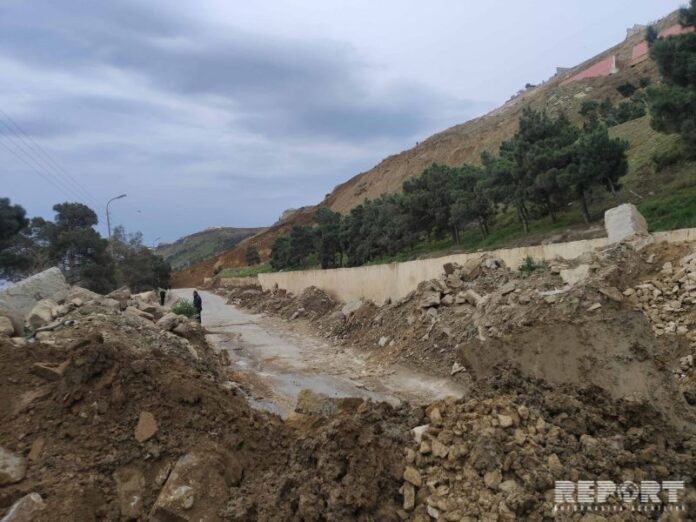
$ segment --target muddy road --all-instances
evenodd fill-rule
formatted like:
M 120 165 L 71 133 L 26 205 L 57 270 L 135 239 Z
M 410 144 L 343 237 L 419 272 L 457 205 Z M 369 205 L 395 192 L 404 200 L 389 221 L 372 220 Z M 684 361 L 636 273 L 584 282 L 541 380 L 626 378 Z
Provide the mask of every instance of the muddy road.
M 466 390 L 462 385 L 446 379 L 419 373 L 407 368 L 396 365 L 385 366 L 372 363 L 364 352 L 344 347 L 338 347 L 293 328 L 286 321 L 266 316 L 247 313 L 227 303 L 225 299 L 210 292 L 200 291 L 203 302 L 202 324 L 208 330 L 207 339 L 214 349 L 227 351 L 231 360 L 234 379 L 250 392 L 249 401 L 255 407 L 286 416 L 294 407 L 298 393 L 303 389 L 309 389 L 334 397 L 364 397 L 396 404 L 403 400 L 424 404 L 449 395 L 461 396 Z M 190 299 L 193 289 L 175 289 L 176 295 Z

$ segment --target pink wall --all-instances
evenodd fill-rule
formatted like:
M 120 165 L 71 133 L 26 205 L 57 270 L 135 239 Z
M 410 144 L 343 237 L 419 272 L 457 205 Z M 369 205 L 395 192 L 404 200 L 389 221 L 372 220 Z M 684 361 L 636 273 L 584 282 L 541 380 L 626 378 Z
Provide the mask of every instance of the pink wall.
M 660 32 L 658 36 L 661 38 L 665 38 L 671 36 L 675 36 L 692 32 L 694 31 L 694 26 L 684 27 L 679 24 L 676 24 Z
M 591 66 L 562 82 L 561 85 L 565 85 L 569 83 L 593 77 L 607 76 L 615 71 L 615 55 L 612 55 Z

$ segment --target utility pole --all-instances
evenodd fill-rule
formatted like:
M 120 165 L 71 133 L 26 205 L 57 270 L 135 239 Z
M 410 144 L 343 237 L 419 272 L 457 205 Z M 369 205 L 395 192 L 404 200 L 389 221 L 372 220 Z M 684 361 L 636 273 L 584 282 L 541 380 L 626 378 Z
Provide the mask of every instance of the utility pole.
M 120 195 L 110 199 L 107 203 L 106 208 L 107 225 L 108 233 L 108 238 L 110 253 L 113 258 L 113 250 L 111 234 L 111 229 L 110 218 L 109 207 L 110 203 L 118 199 L 124 198 L 128 195 L 124 194 Z

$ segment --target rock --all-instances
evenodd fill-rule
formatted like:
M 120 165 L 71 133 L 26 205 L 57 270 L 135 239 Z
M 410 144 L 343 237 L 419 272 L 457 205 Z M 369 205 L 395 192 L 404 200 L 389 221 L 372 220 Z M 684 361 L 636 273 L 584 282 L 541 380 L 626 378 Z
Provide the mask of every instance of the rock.
M 435 407 L 430 410 L 428 416 L 430 420 L 433 425 L 438 426 L 442 424 L 442 418 L 440 410 L 438 407 Z
M 141 411 L 139 418 L 138 423 L 135 429 L 134 436 L 138 442 L 142 443 L 153 437 L 158 432 L 158 426 L 155 418 L 152 413 L 145 411 Z
M 77 286 L 72 286 L 69 290 L 66 299 L 69 302 L 75 299 L 80 299 L 84 303 L 86 303 L 93 300 L 97 300 L 103 297 L 102 295 L 87 289 Z
M 563 467 L 558 456 L 555 453 L 550 455 L 547 460 L 547 463 L 549 470 L 555 477 L 559 477 L 563 471 Z
M 476 306 L 481 302 L 482 298 L 478 293 L 471 289 L 461 292 L 458 296 L 458 298 L 471 305 Z
M 503 428 L 507 428 L 512 426 L 513 424 L 513 420 L 511 416 L 499 414 L 498 417 L 498 421 L 501 427 Z
M 454 297 L 450 294 L 448 294 L 441 298 L 441 304 L 445 306 L 450 306 L 454 304 Z
M 52 321 L 57 317 L 58 311 L 58 304 L 50 299 L 42 299 L 35 305 L 27 316 L 26 320 L 30 327 L 35 330 L 44 326 Z
M 646 220 L 640 213 L 634 204 L 623 204 L 606 211 L 604 216 L 605 226 L 610 244 L 618 242 L 637 234 L 642 235 L 648 234 L 648 229 Z
M 15 334 L 15 329 L 13 324 L 10 318 L 0 315 L 0 336 L 10 337 Z
M 457 263 L 455 263 L 448 262 L 443 264 L 443 269 L 444 273 L 448 276 L 452 274 L 456 271 L 457 267 Z
M 484 478 L 484 483 L 489 489 L 496 490 L 500 485 L 502 480 L 502 476 L 500 470 L 496 469 L 485 473 Z
M 145 479 L 143 473 L 135 467 L 125 467 L 117 470 L 114 474 L 114 479 L 116 483 L 116 490 L 119 508 L 122 519 L 129 520 L 138 519 L 141 515 L 143 511 L 143 496 L 145 489 Z
M 120 288 L 109 293 L 106 297 L 113 299 L 119 302 L 121 306 L 121 309 L 125 309 L 129 300 L 131 296 L 131 291 L 126 285 Z
M 423 435 L 428 429 L 429 428 L 429 424 L 425 424 L 427 425 L 422 425 L 412 428 L 411 432 L 412 432 L 415 442 L 419 444 L 421 443 Z
M 378 342 L 378 345 L 381 347 L 387 346 L 386 345 L 389 341 L 389 337 L 385 336 L 381 336 Z
M 363 306 L 364 302 L 361 300 L 355 300 L 345 303 L 341 309 L 341 311 L 347 319 L 348 318 Z
M 127 306 L 125 312 L 123 313 L 125 313 L 136 316 L 141 317 L 150 321 L 154 321 L 154 316 L 151 314 L 147 312 L 143 311 L 138 308 L 131 306 Z
M 564 269 L 560 270 L 560 275 L 563 281 L 569 286 L 573 286 L 584 281 L 589 277 L 590 273 L 590 264 L 582 264 L 574 268 Z
M 421 296 L 419 303 L 419 308 L 427 308 L 435 306 L 439 306 L 441 300 L 439 291 L 430 290 L 424 292 Z
M 420 487 L 422 483 L 422 479 L 419 471 L 413 467 L 409 466 L 404 469 L 403 476 L 404 480 L 417 487 Z
M 177 335 L 188 338 L 196 332 L 200 330 L 200 325 L 196 322 L 192 321 L 185 317 L 180 316 L 179 323 L 173 328 L 172 332 Z
M 448 288 L 454 289 L 458 289 L 462 287 L 463 283 L 459 276 L 456 274 L 450 274 L 445 277 L 445 283 Z
M 415 506 L 415 488 L 410 482 L 405 482 L 403 485 L 403 509 L 407 511 L 411 511 Z
M 62 379 L 66 369 L 71 361 L 67 360 L 65 362 L 59 363 L 37 362 L 32 365 L 30 370 L 33 374 L 50 381 L 56 381 Z
M 25 477 L 26 471 L 26 462 L 23 456 L 14 453 L 0 446 L 0 486 L 16 483 L 20 481 Z
M 593 304 L 587 308 L 587 311 L 594 311 L 602 307 L 601 303 L 597 303 L 599 302 Z
M 182 316 L 169 312 L 156 322 L 156 326 L 166 331 L 171 331 L 178 325 L 181 320 Z
M 502 482 L 499 486 L 499 490 L 506 493 L 511 493 L 516 491 L 520 489 L 520 488 L 516 481 L 512 479 Z
M 23 280 L 5 289 L 0 292 L 0 309 L 12 311 L 24 317 L 31 312 L 37 302 L 43 299 L 49 299 L 59 303 L 66 299 L 69 288 L 62 273 L 56 266 Z
M 9 340 L 14 346 L 20 348 L 24 347 L 28 344 L 26 339 L 22 337 L 13 337 Z
M 218 454 L 199 452 L 192 452 L 179 459 L 170 474 L 150 512 L 150 520 L 154 522 L 219 520 L 218 513 L 226 504 L 228 495 L 228 487 L 224 477 L 224 466 L 222 457 Z
M 0 308 L 0 316 L 9 320 L 13 327 L 14 332 L 13 335 L 16 336 L 22 336 L 24 333 L 24 315 L 20 315 L 19 313 L 5 309 Z
M 436 520 L 439 519 L 440 513 L 438 509 L 431 505 L 428 505 L 426 509 L 427 514 L 432 518 Z
M 501 296 L 502 295 L 506 295 L 516 290 L 516 285 L 515 281 L 510 281 L 503 285 L 500 289 Z
M 0 522 L 32 522 L 38 519 L 40 514 L 46 507 L 42 497 L 37 492 L 32 492 L 21 498 L 12 505 Z
M 455 361 L 452 366 L 450 373 L 452 375 L 454 375 L 461 372 L 465 372 L 466 371 L 466 367 L 462 365 Z
M 118 300 L 106 297 L 101 297 L 97 302 L 98 304 L 114 311 L 118 311 L 121 310 L 121 306 Z
M 435 457 L 442 458 L 447 457 L 449 451 L 447 447 L 436 439 L 431 440 L 431 447 L 432 453 Z
M 613 287 L 607 287 L 605 288 L 599 288 L 599 292 L 607 297 L 611 300 L 617 302 L 623 302 L 623 296 L 621 292 L 617 288 Z

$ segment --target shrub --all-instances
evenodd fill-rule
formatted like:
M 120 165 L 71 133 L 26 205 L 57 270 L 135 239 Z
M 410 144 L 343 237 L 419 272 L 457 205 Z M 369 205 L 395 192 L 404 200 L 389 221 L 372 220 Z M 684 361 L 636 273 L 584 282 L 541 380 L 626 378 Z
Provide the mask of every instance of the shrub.
M 676 147 L 672 147 L 664 151 L 656 152 L 651 158 L 657 173 L 668 167 L 677 163 L 684 159 L 681 148 L 678 146 Z
M 532 256 L 526 256 L 523 261 L 519 267 L 519 271 L 524 275 L 528 275 L 535 271 L 539 266 L 536 262 Z
M 197 315 L 197 311 L 192 302 L 185 299 L 181 299 L 172 306 L 171 311 L 178 315 L 183 315 L 189 318 L 195 318 Z

